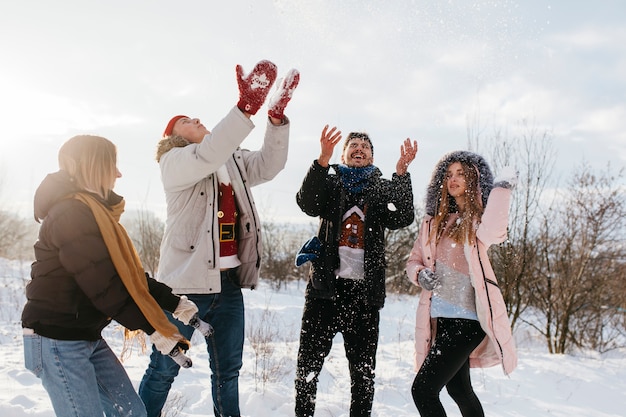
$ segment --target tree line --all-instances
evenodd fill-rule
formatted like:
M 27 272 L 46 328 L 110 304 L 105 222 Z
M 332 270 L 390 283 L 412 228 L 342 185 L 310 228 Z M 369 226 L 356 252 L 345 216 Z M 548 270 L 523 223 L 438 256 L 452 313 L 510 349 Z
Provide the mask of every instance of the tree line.
M 481 153 L 490 161 L 494 174 L 507 165 L 517 167 L 520 180 L 513 194 L 507 241 L 489 251 L 513 328 L 522 325 L 533 327 L 542 337 L 549 353 L 557 354 L 571 353 L 580 348 L 604 352 L 626 346 L 626 196 L 624 168 L 615 169 L 608 164 L 601 170 L 593 169 L 584 160 L 563 173 L 564 181 L 560 184 L 553 171 L 558 155 L 554 148 L 552 134 L 522 123 L 519 134 L 512 135 L 497 131 L 487 137 L 469 132 L 468 149 Z M 298 226 L 264 219 L 262 224 L 264 239 L 261 277 L 278 290 L 293 280 L 305 284 L 308 274 L 308 265 L 297 268 L 293 262 L 298 249 L 316 230 L 316 224 Z M 411 226 L 386 233 L 387 289 L 389 293 L 416 294 L 419 290 L 409 282 L 404 271 L 405 263 L 417 235 L 422 215 L 422 201 L 416 201 L 416 220 Z M 136 246 L 146 270 L 154 276 L 158 267 L 160 241 L 165 223 L 150 211 L 142 210 L 123 216 L 122 220 Z M 32 244 L 36 238 L 37 224 L 8 211 L 0 210 L 0 258 L 28 260 L 32 257 Z

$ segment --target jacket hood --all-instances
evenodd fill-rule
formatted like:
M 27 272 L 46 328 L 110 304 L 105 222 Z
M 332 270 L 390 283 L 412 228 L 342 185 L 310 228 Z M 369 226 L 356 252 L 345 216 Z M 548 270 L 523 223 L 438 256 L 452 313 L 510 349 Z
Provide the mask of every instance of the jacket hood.
M 36 190 L 34 198 L 34 210 L 35 220 L 38 222 L 46 217 L 49 211 L 54 204 L 73 193 L 79 191 L 67 172 L 63 171 L 58 171 L 47 175 Z
M 427 215 L 434 216 L 440 203 L 442 195 L 442 188 L 448 166 L 452 163 L 457 162 L 464 162 L 474 166 L 478 170 L 479 176 L 479 183 L 483 206 L 486 206 L 487 200 L 493 186 L 493 174 L 487 162 L 482 156 L 472 152 L 460 150 L 451 152 L 443 156 L 436 165 L 427 188 L 426 199 L 425 203 Z M 453 198 L 450 203 L 451 209 L 456 209 L 456 205 Z
M 53 206 L 60 201 L 71 196 L 73 194 L 78 192 L 85 191 L 78 188 L 70 176 L 66 171 L 60 170 L 46 176 L 37 189 L 34 198 L 34 212 L 35 220 L 38 222 L 46 217 Z M 108 201 L 103 201 L 102 198 L 92 193 L 99 201 L 108 206 L 114 205 L 122 201 L 122 197 L 111 191 L 109 197 Z
M 156 161 L 160 162 L 161 157 L 166 153 L 172 149 L 178 147 L 184 147 L 190 144 L 188 141 L 181 136 L 175 135 L 170 135 L 160 140 L 157 146 L 156 157 Z

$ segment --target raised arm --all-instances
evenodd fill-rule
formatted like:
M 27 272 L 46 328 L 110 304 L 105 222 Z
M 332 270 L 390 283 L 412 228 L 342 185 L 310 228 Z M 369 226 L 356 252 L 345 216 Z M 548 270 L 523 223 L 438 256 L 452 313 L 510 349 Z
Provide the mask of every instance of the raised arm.
M 323 129 L 320 140 L 321 151 L 317 161 L 324 168 L 328 167 L 331 158 L 335 147 L 342 139 L 341 131 L 337 130 L 337 127 L 333 127 L 329 129 L 327 124 Z
M 415 158 L 418 151 L 418 146 L 416 141 L 411 142 L 410 138 L 407 138 L 404 142 L 400 147 L 400 157 L 397 163 L 396 168 L 396 173 L 401 176 L 407 173 L 408 167 Z

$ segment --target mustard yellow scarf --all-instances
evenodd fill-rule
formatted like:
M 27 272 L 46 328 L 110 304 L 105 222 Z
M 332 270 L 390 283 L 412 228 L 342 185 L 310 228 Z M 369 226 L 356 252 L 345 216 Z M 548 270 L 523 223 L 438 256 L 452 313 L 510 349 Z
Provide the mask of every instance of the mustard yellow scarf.
M 72 196 L 87 205 L 93 213 L 116 270 L 129 293 L 150 324 L 161 334 L 167 337 L 179 337 L 184 340 L 174 325 L 170 322 L 157 302 L 150 294 L 145 274 L 140 258 L 125 229 L 119 222 L 120 217 L 124 210 L 125 202 L 124 200 L 108 209 L 93 196 L 87 193 L 77 193 Z

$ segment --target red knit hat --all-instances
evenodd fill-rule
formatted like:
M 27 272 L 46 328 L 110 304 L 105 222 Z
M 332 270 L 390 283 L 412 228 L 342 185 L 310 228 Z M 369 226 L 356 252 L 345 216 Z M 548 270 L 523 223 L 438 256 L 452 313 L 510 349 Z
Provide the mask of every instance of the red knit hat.
M 184 118 L 188 118 L 188 116 L 182 115 L 177 115 L 172 118 L 168 123 L 163 133 L 163 137 L 170 136 L 172 133 L 174 126 L 174 125 L 179 119 Z

